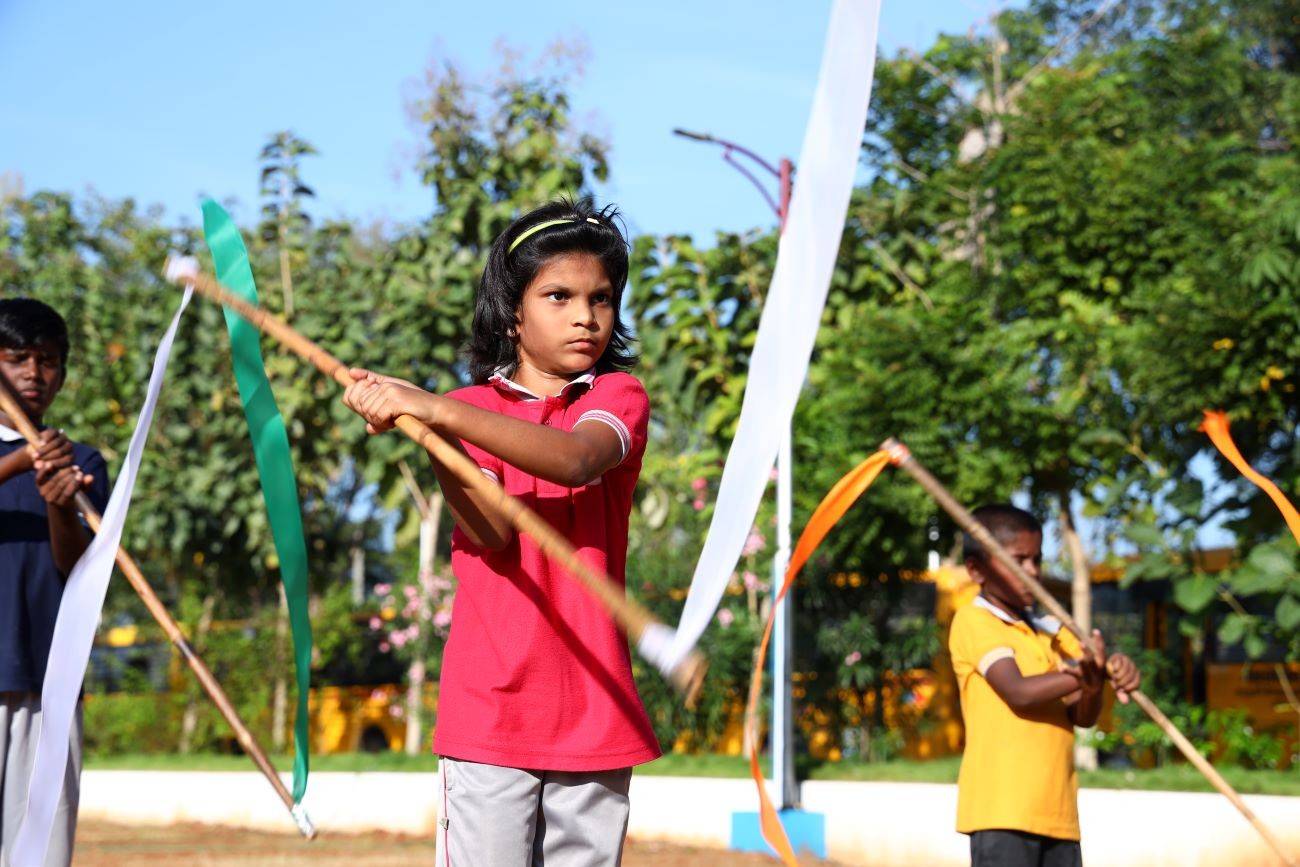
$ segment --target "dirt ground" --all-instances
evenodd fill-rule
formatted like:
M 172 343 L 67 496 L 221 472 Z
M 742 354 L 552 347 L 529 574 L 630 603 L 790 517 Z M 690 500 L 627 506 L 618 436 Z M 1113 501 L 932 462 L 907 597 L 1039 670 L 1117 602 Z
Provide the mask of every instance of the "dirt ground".
M 78 826 L 74 867 L 158 867 L 162 865 L 192 865 L 196 867 L 250 867 L 404 867 L 408 865 L 433 865 L 434 840 L 390 834 L 325 835 L 309 843 L 285 834 L 193 824 L 160 828 L 125 826 L 85 821 Z M 681 846 L 629 839 L 623 862 L 624 867 L 769 867 L 780 862 L 766 855 Z M 809 857 L 800 862 L 813 867 L 836 867 L 833 863 Z

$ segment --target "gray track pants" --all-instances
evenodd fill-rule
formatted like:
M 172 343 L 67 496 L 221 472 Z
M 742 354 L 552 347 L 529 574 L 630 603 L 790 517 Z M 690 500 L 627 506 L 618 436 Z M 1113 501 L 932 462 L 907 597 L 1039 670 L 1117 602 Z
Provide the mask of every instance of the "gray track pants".
M 41 724 L 40 699 L 39 693 L 0 693 L 0 774 L 0 863 L 7 867 L 41 867 L 41 865 L 10 864 L 10 850 L 26 810 L 29 786 Z M 69 747 L 69 759 L 63 782 L 62 793 L 56 813 L 44 867 L 67 867 L 71 862 L 75 834 L 79 796 L 79 780 L 82 763 L 82 708 L 79 702 L 74 718 Z
M 620 864 L 628 820 L 631 768 L 594 772 L 569 772 L 524 770 L 442 758 L 439 763 L 439 822 L 436 867 L 616 867 Z

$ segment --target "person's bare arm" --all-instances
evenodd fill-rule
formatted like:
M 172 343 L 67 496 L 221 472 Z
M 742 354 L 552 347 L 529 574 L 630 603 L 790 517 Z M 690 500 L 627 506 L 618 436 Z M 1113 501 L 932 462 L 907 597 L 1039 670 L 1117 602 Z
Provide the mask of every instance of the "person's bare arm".
M 585 485 L 615 466 L 623 459 L 622 443 L 615 430 L 602 423 L 580 425 L 570 432 L 506 416 L 456 400 L 432 394 L 404 381 L 358 369 L 351 372 L 358 381 L 346 391 L 345 402 L 367 420 L 367 428 L 372 434 L 390 429 L 399 415 L 411 415 L 439 432 L 470 442 L 525 472 L 559 485 L 574 487 Z
M 1051 672 L 1039 675 L 1023 676 L 1013 656 L 995 661 L 985 672 L 985 678 L 998 696 L 1014 710 L 1021 711 L 1070 697 L 1080 689 L 1080 680 L 1078 674 L 1072 671 Z
M 351 372 L 356 382 L 345 391 L 344 402 L 367 421 L 367 432 L 378 433 L 391 429 L 399 415 L 410 415 L 434 429 L 447 442 L 464 451 L 457 439 L 468 441 L 522 470 L 558 485 L 577 487 L 588 483 L 622 461 L 624 448 L 618 434 L 605 423 L 582 424 L 569 432 L 512 418 L 423 390 L 405 381 L 357 369 Z M 510 523 L 487 504 L 486 499 L 429 456 L 452 513 L 472 541 L 488 550 L 500 550 L 512 539 L 514 530 Z
M 1079 690 L 1066 697 L 1068 717 L 1074 725 L 1085 728 L 1095 725 L 1102 709 L 1103 691 L 1105 680 L 1104 667 L 1096 662 L 1090 657 L 1086 656 L 1078 661 Z
M 0 483 L 32 470 L 34 464 L 33 449 L 30 445 L 16 449 L 4 457 L 0 459 Z
M 514 530 L 509 521 L 496 510 L 486 504 L 486 498 L 465 483 L 429 452 L 428 457 L 437 478 L 446 503 L 457 523 L 475 545 L 488 550 L 497 551 L 507 546 L 513 538 Z M 437 434 L 452 447 L 464 453 L 464 448 L 455 438 Z
M 40 444 L 35 447 L 32 467 L 36 474 L 36 487 L 46 504 L 50 544 L 55 565 L 66 578 L 89 544 L 90 535 L 80 520 L 75 502 L 76 494 L 88 487 L 94 480 L 73 463 L 74 459 L 72 444 L 60 431 L 49 429 L 42 432 Z
M 74 466 L 57 469 L 37 470 L 37 488 L 46 503 L 50 545 L 54 562 L 60 573 L 67 577 L 90 543 L 90 535 L 81 522 L 75 503 L 75 495 L 85 488 L 89 478 Z

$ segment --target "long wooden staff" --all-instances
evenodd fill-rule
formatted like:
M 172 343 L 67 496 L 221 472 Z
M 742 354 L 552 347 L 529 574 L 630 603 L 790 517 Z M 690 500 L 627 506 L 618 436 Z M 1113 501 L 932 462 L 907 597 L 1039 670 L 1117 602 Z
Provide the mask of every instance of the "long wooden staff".
M 196 677 L 233 730 L 239 743 L 268 780 L 291 815 L 301 834 L 309 840 L 315 838 L 316 830 L 303 807 L 294 803 L 291 795 L 271 764 L 266 754 L 242 720 L 213 674 L 185 637 L 181 630 L 127 551 L 119 545 L 115 557 L 116 563 L 140 598 L 194 673 Z M 40 447 L 40 433 L 28 417 L 12 387 L 4 378 L 0 376 L 0 408 L 15 424 L 28 443 Z M 76 505 L 93 531 L 98 533 L 101 525 L 101 516 L 84 492 L 78 491 L 74 498 Z
M 976 520 L 910 452 L 903 444 L 892 438 L 881 446 L 890 453 L 891 463 L 905 471 L 927 491 L 964 531 L 971 535 L 996 561 L 1026 586 L 1040 603 L 1065 626 L 1078 637 L 1084 649 L 1093 659 L 1097 659 L 1097 652 L 1090 638 L 1057 600 L 1048 593 L 1041 583 L 1029 575 L 986 528 Z M 1233 804 L 1286 864 L 1295 867 L 1297 862 L 1276 837 L 1258 818 L 1241 797 L 1157 706 L 1141 690 L 1132 690 L 1128 694 L 1215 788 Z
M 396 419 L 395 426 L 451 471 L 460 482 L 473 490 L 518 531 L 532 537 L 542 551 L 569 571 L 597 600 L 626 634 L 636 642 L 650 626 L 663 626 L 650 612 L 628 598 L 610 577 L 582 561 L 569 541 L 519 499 L 506 493 L 503 488 L 486 477 L 470 458 L 412 415 L 402 415 Z M 343 386 L 352 385 L 348 366 L 265 310 L 236 296 L 207 273 L 174 274 L 174 282 L 192 286 L 199 293 L 233 310 L 259 330 L 275 338 L 291 351 Z M 693 650 L 668 675 L 676 688 L 683 693 L 688 707 L 693 705 L 707 668 L 707 661 L 699 651 Z

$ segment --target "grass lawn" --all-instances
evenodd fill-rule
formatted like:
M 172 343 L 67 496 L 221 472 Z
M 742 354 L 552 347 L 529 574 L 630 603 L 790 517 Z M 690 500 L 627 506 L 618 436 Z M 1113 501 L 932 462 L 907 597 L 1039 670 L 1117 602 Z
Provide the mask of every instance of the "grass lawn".
M 922 762 L 901 760 L 876 763 L 840 762 L 801 768 L 802 775 L 812 780 L 831 780 L 954 783 L 960 761 L 954 757 Z M 1079 774 L 1082 787 L 1095 788 L 1185 791 L 1213 791 L 1213 787 L 1197 770 L 1185 764 L 1147 770 L 1106 768 Z M 255 770 L 247 757 L 216 755 L 135 754 L 112 756 L 86 756 L 85 767 L 94 770 L 239 771 Z M 311 756 L 311 770 L 321 772 L 433 772 L 437 761 L 429 753 L 412 757 L 392 752 L 372 754 L 362 753 Z M 749 778 L 749 759 L 739 756 L 670 754 L 636 770 L 643 775 L 730 778 Z M 1224 766 L 1218 769 L 1239 793 L 1300 796 L 1300 768 L 1286 771 L 1263 771 Z M 273 763 L 282 771 L 292 770 L 292 759 L 287 755 L 272 756 Z

